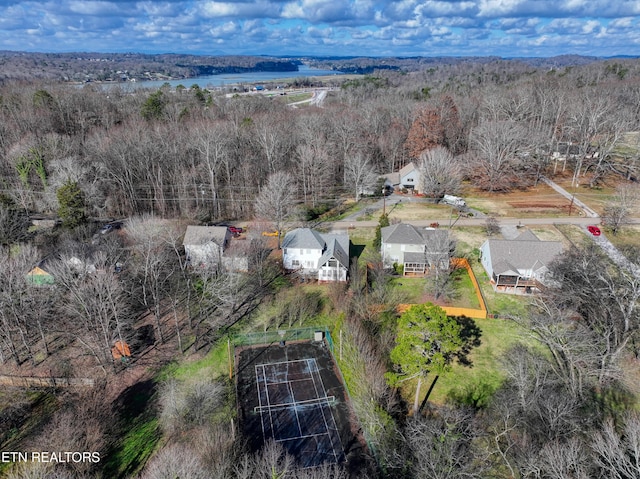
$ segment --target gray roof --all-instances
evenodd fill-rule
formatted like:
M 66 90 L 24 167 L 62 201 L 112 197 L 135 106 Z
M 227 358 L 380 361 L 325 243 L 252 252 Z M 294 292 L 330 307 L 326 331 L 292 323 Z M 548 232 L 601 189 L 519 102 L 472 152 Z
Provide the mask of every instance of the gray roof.
M 523 239 L 519 237 L 514 240 L 509 240 L 489 239 L 487 243 L 490 253 L 493 273 L 496 275 L 518 275 L 520 271 L 532 269 L 531 270 L 536 271 L 547 266 L 563 251 L 563 246 L 561 242 L 555 241 L 541 241 L 531 233 L 535 239 L 531 240 Z
M 397 224 L 381 228 L 381 235 L 382 241 L 386 244 L 425 244 L 425 238 L 420 230 L 412 225 L 400 223 Z
M 282 248 L 316 249 L 320 249 L 323 253 L 319 261 L 318 267 L 322 266 L 332 257 L 336 258 L 344 267 L 349 268 L 349 237 L 345 234 L 326 234 L 320 233 L 309 228 L 297 228 L 287 233 L 283 239 Z
M 284 237 L 281 248 L 294 248 L 317 249 L 324 250 L 326 242 L 322 234 L 308 228 L 297 228 L 287 233 Z
M 426 257 L 424 253 L 414 252 L 405 252 L 404 255 L 404 263 L 409 263 L 426 264 L 427 262 Z
M 527 229 L 514 239 L 516 241 L 540 241 L 538 237 L 530 230 Z
M 445 237 L 449 234 L 447 230 L 429 229 L 422 229 L 409 224 L 400 223 L 390 226 L 381 228 L 381 234 L 382 242 L 386 244 L 421 244 L 425 245 Z
M 340 235 L 345 237 L 347 242 L 345 251 L 344 238 L 338 238 L 337 235 L 333 235 L 334 237 L 329 239 L 326 250 L 323 254 L 318 263 L 318 268 L 319 268 L 325 265 L 329 259 L 334 258 L 344 267 L 348 269 L 349 267 L 349 255 L 348 242 L 349 240 L 347 235 Z M 338 239 L 343 239 L 342 244 Z
M 219 245 L 223 245 L 228 232 L 226 226 L 202 226 L 188 225 L 183 241 L 183 245 L 204 245 L 212 241 Z

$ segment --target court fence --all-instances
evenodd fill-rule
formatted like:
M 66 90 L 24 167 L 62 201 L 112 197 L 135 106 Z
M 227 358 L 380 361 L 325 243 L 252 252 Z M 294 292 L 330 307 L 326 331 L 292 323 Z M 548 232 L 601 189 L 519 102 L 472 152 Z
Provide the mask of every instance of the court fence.
M 283 329 L 281 330 L 245 333 L 239 334 L 230 339 L 229 346 L 230 376 L 233 376 L 232 367 L 232 362 L 235 357 L 235 347 L 273 344 L 281 342 L 305 340 L 326 341 L 330 353 L 339 375 L 339 378 L 343 384 L 354 415 L 360 424 L 362 423 L 353 406 L 354 403 L 340 366 L 338 359 L 335 353 L 335 345 L 331 333 L 327 327 L 309 327 L 305 328 Z M 379 464 L 376 448 L 364 427 L 362 433 L 369 449 L 375 459 Z M 230 350 L 233 346 L 233 352 Z
M 304 328 L 284 329 L 273 331 L 254 332 L 239 334 L 232 338 L 231 342 L 234 347 L 241 346 L 268 344 L 273 344 L 283 342 L 305 340 L 321 340 L 326 339 L 330 348 L 333 349 L 333 342 L 330 336 L 329 330 L 325 327 L 308 327 Z

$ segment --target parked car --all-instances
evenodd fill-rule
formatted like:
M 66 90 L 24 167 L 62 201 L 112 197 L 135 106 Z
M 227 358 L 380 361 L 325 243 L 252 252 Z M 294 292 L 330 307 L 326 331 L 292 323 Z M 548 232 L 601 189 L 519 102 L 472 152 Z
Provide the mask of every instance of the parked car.
M 233 234 L 236 235 L 243 233 L 243 228 L 241 227 L 232 226 L 228 226 L 229 231 Z
M 280 235 L 281 233 L 277 231 L 265 231 L 261 233 L 263 234 L 261 235 L 271 237 L 276 237 Z
M 595 236 L 599 236 L 601 235 L 601 231 L 600 228 L 594 225 L 590 225 L 586 227 L 588 228 L 587 229 L 591 234 Z

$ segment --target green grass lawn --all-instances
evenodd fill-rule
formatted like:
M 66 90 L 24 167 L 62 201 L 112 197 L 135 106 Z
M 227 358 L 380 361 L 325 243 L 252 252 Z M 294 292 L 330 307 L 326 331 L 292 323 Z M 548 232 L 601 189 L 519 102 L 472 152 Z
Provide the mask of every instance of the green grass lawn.
M 480 306 L 473 284 L 465 268 L 456 269 L 452 274 L 452 279 L 456 294 L 455 298 L 445 302 L 443 305 L 478 309 Z M 425 291 L 427 279 L 419 277 L 409 277 L 400 276 L 392 278 L 392 283 L 400 293 L 406 303 L 416 304 L 434 300 Z
M 604 232 L 609 240 L 620 250 L 623 251 L 629 247 L 640 247 L 640 226 L 634 225 L 627 225 L 619 229 L 618 233 L 615 236 L 605 229 Z
M 504 378 L 499 361 L 501 356 L 511 347 L 519 342 L 532 343 L 532 339 L 527 336 L 522 328 L 513 321 L 496 319 L 475 320 L 481 331 L 480 346 L 473 351 L 470 356 L 472 365 L 468 367 L 458 364 L 453 365 L 452 371 L 443 375 L 438 381 L 432 395 L 431 400 L 440 403 L 453 397 L 468 399 L 475 396 L 481 401 L 486 401 L 490 396 L 501 384 Z
M 452 302 L 452 306 L 467 308 L 480 309 L 480 304 L 476 292 L 468 272 L 465 268 L 457 268 L 452 274 L 452 279 L 455 285 L 456 297 Z
M 480 345 L 470 353 L 471 366 L 465 366 L 458 364 L 454 364 L 451 371 L 440 376 L 432 392 L 429 400 L 437 404 L 443 404 L 451 400 L 473 404 L 480 407 L 485 405 L 491 396 L 498 388 L 504 379 L 499 361 L 500 357 L 512 346 L 519 342 L 532 342 L 525 334 L 521 327 L 512 321 L 506 320 L 487 319 L 485 320 L 475 320 L 475 324 L 481 329 Z M 416 381 L 403 387 L 403 393 L 408 402 L 412 402 Z M 426 382 L 423 386 L 422 399 L 426 393 L 433 377 L 428 377 Z

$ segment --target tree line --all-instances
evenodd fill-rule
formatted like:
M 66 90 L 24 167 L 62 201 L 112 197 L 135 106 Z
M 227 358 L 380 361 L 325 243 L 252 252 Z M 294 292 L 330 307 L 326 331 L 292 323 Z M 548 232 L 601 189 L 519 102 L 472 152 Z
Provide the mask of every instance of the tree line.
M 38 84 L 5 85 L 0 88 L 1 255 L 0 268 L 0 362 L 26 368 L 71 343 L 109 376 L 117 367 L 112 356 L 113 341 L 169 343 L 179 356 L 188 336 L 197 346 L 215 343 L 224 329 L 248 317 L 283 284 L 261 236 L 251 239 L 253 275 L 233 275 L 220 270 L 189 273 L 179 247 L 181 229 L 171 219 L 209 221 L 271 215 L 261 204 L 297 204 L 300 210 L 359 196 L 373 186 L 378 175 L 415 161 L 424 174 L 424 190 L 435 196 L 458 189 L 467 180 L 490 192 L 532 186 L 540 174 L 566 167 L 553 161 L 552 152 L 571 145 L 573 153 L 564 160 L 579 182 L 598 184 L 613 174 L 634 180 L 637 150 L 616 151 L 616 140 L 639 124 L 637 63 L 629 62 L 627 74 L 605 62 L 561 71 L 506 71 L 504 64 L 474 66 L 451 78 L 439 70 L 408 75 L 386 72 L 351 83 L 329 96 L 321 108 L 294 108 L 262 95 L 221 97 L 197 88 L 132 92 Z M 485 391 L 482 384 L 451 397 L 446 406 L 419 405 L 416 396 L 411 417 L 397 386 L 406 375 L 431 381 L 478 340 L 474 325 L 459 318 L 454 323 L 429 310 L 398 320 L 395 307 L 402 302 L 378 256 L 367 257 L 366 266 L 352 265 L 349 286 L 330 286 L 326 295 L 344 330 L 347 368 L 355 372 L 352 392 L 355 410 L 376 456 L 362 477 L 512 477 L 541 478 L 634 477 L 638 470 L 638 421 L 632 393 L 626 385 L 625 362 L 637 356 L 638 278 L 612 264 L 595 249 L 574 249 L 553 266 L 554 283 L 525 318 L 516 318 L 537 341 L 537 347 L 515 346 L 503 359 L 507 379 L 497 391 Z M 221 475 L 227 477 L 341 477 L 360 473 L 331 467 L 301 472 L 283 450 L 272 444 L 258 454 L 245 454 L 241 440 L 235 441 L 231 424 L 214 419 L 225 401 L 225 386 L 208 380 L 186 384 L 168 380 L 158 386 L 159 428 L 174 444 L 150 460 L 145 477 Z M 53 447 L 100 448 L 109 436 L 109 409 L 95 397 L 74 402 L 74 414 L 60 410 L 41 433 Z M 34 235 L 28 230 L 28 217 L 36 212 L 62 215 L 70 223 L 58 236 Z M 428 359 L 414 369 L 402 365 L 409 327 L 424 321 L 420 356 Z M 54 253 L 47 264 L 56 279 L 54 288 L 37 288 L 25 274 L 45 253 Z M 85 223 L 88 217 L 126 217 L 124 233 L 94 237 L 95 228 Z M 73 364 L 60 362 L 54 375 L 73 375 Z M 94 471 L 64 469 L 60 477 L 81 477 Z M 306 313 L 287 306 L 288 322 Z
M 463 179 L 491 192 L 530 187 L 547 168 L 573 169 L 575 183 L 598 185 L 611 173 L 634 180 L 637 175 L 637 145 L 619 146 L 627 132 L 638 130 L 640 89 L 633 61 L 621 77 L 606 61 L 564 71 L 516 73 L 506 82 L 503 65 L 493 65 L 501 73 L 491 80 L 491 64 L 476 65 L 458 77 L 442 78 L 443 69 L 406 75 L 380 71 L 379 81 L 358 81 L 330 94 L 322 108 L 292 108 L 276 99 L 260 95 L 225 97 L 195 87 L 155 91 L 64 87 L 60 85 L 11 84 L 1 87 L 0 174 L 3 180 L 3 196 L 20 210 L 31 212 L 55 212 L 58 208 L 55 191 L 67 181 L 75 182 L 85 194 L 88 215 L 123 217 L 151 213 L 161 216 L 212 219 L 252 217 L 252 202 L 272 173 L 287 171 L 295 181 L 283 186 L 292 190 L 299 202 L 313 205 L 373 190 L 376 176 L 397 170 L 412 160 L 423 170 L 428 194 L 456 193 Z M 565 153 L 562 160 L 552 159 L 555 151 Z

